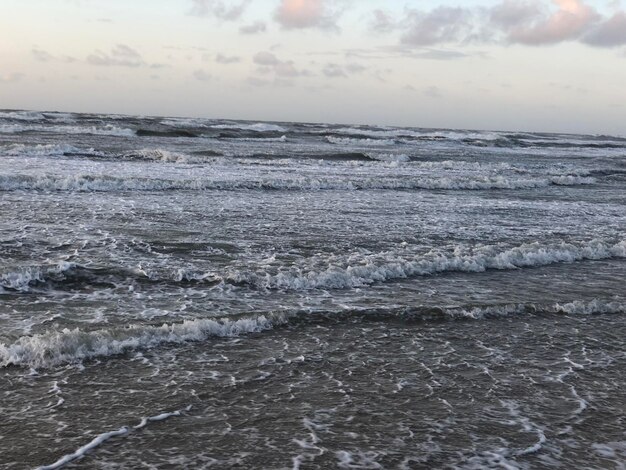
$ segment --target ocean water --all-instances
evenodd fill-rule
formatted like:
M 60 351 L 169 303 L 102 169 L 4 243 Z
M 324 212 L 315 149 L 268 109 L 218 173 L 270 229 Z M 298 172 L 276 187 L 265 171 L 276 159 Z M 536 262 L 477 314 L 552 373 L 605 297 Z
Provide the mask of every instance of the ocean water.
M 1 111 L 0 126 L 0 469 L 245 468 L 285 469 L 538 468 L 626 468 L 626 137 L 473 131 L 8 111 Z

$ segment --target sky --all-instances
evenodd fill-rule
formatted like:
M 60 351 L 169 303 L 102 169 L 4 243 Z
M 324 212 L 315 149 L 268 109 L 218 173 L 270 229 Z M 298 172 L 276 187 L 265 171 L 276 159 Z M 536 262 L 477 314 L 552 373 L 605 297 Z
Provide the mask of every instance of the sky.
M 495 1 L 401 0 L 0 0 L 0 108 L 259 120 L 369 124 L 443 128 L 561 132 L 626 135 L 626 0 L 499 0 Z

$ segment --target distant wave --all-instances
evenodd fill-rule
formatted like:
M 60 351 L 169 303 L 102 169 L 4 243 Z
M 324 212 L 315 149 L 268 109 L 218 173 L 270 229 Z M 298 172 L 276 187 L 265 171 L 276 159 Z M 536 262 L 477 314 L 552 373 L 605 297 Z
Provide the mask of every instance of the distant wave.
M 330 143 L 338 145 L 366 146 L 382 146 L 395 145 L 396 141 L 393 139 L 382 139 L 360 138 L 338 137 L 330 136 L 326 136 L 326 140 Z
M 596 314 L 620 314 L 626 312 L 626 302 L 612 299 L 594 299 L 590 301 L 576 301 L 560 304 L 508 304 L 451 308 L 441 307 L 413 307 L 386 309 L 357 310 L 310 314 L 302 312 L 280 313 L 267 313 L 244 317 L 204 318 L 186 320 L 180 323 L 165 323 L 161 325 L 132 324 L 125 327 L 113 327 L 87 331 L 76 328 L 19 337 L 14 343 L 0 343 L 0 367 L 15 366 L 37 368 L 49 368 L 66 364 L 78 363 L 84 360 L 116 356 L 132 350 L 146 350 L 170 344 L 180 344 L 190 342 L 202 342 L 214 337 L 232 337 L 261 332 L 288 324 L 307 324 L 307 320 L 318 321 L 323 318 L 331 322 L 369 320 L 377 321 L 396 320 L 414 321 L 443 320 L 480 320 L 503 316 L 544 313 L 553 314 L 587 315 Z
M 83 149 L 67 144 L 42 144 L 36 145 L 14 144 L 5 147 L 0 147 L 0 155 L 11 156 L 30 156 L 37 157 L 56 156 L 79 155 L 100 155 L 94 148 Z
M 175 152 L 159 148 L 153 149 L 142 149 L 126 153 L 121 156 L 122 159 L 130 160 L 151 161 L 178 163 L 183 163 L 206 162 L 206 158 L 199 156 L 194 157 L 190 155 Z
M 432 130 L 420 130 L 396 128 L 359 128 L 349 127 L 343 128 L 333 129 L 332 133 L 345 135 L 358 138 L 369 137 L 381 139 L 400 138 L 408 139 L 437 140 L 474 140 L 495 141 L 508 138 L 504 134 L 493 132 L 482 132 L 464 131 L 442 130 L 438 131 Z M 320 131 L 327 133 L 329 131 Z
M 45 119 L 44 114 L 39 112 L 25 111 L 0 111 L 0 119 L 4 119 L 22 121 L 30 121 L 28 122 L 36 121 L 40 121 Z
M 136 131 L 136 135 L 140 137 L 183 137 L 194 138 L 199 137 L 200 134 L 184 129 L 162 130 L 141 128 Z
M 179 128 L 203 128 L 208 127 L 203 119 L 191 118 L 168 118 L 159 122 L 163 125 Z
M 440 177 L 434 176 L 394 178 L 350 177 L 325 178 L 289 177 L 234 179 L 195 179 L 177 180 L 131 177 L 119 177 L 100 175 L 75 175 L 71 176 L 0 174 L 0 191 L 30 190 L 49 191 L 96 191 L 100 192 L 127 191 L 218 190 L 289 190 L 293 191 L 330 190 L 481 190 L 514 190 L 542 188 L 554 185 L 565 186 L 587 185 L 595 183 L 595 178 L 569 175 L 545 177 L 511 178 L 500 176 L 460 176 Z
M 288 130 L 282 126 L 271 124 L 266 123 L 244 124 L 238 124 L 235 123 L 231 124 L 216 124 L 209 127 L 216 129 L 225 129 L 249 131 L 260 132 L 285 132 Z
M 114 136 L 123 137 L 134 137 L 136 132 L 131 129 L 118 127 L 111 125 L 106 125 L 98 127 L 92 126 L 49 125 L 14 124 L 0 124 L 0 133 L 20 133 L 33 132 L 63 134 L 73 134 L 77 135 L 81 134 Z

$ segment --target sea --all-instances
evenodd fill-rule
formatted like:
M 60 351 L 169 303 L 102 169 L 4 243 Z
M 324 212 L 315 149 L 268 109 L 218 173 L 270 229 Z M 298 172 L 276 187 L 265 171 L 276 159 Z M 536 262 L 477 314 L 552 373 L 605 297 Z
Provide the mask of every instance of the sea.
M 507 132 L 281 122 L 269 122 L 4 110 L 0 112 L 0 469 L 461 469 L 626 468 L 626 136 Z

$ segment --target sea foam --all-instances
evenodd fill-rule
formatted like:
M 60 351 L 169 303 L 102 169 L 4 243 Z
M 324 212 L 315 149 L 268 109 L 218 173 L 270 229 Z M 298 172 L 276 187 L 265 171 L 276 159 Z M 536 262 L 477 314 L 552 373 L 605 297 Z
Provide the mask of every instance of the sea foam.
M 166 345 L 205 341 L 217 337 L 232 337 L 265 331 L 294 322 L 305 325 L 308 316 L 314 315 L 304 312 L 262 314 L 245 318 L 198 319 L 188 320 L 181 323 L 165 323 L 159 326 L 135 324 L 122 328 L 107 328 L 89 331 L 78 329 L 67 329 L 20 337 L 13 343 L 0 343 L 0 367 L 15 366 L 33 368 L 49 368 L 95 358 L 115 356 L 134 350 L 146 350 Z M 511 304 L 484 306 L 470 306 L 458 308 L 436 308 L 432 307 L 397 309 L 386 311 L 377 308 L 370 311 L 353 310 L 346 317 L 343 311 L 325 314 L 329 319 L 354 318 L 400 318 L 424 320 L 485 320 L 496 317 L 541 313 L 583 315 L 600 314 L 626 314 L 626 302 L 615 300 L 594 299 L 590 301 L 575 301 L 563 304 Z
M 121 177 L 93 174 L 80 174 L 68 176 L 41 175 L 0 174 L 0 191 L 29 190 L 52 191 L 160 191 L 183 190 L 289 190 L 293 191 L 328 190 L 503 190 L 516 190 L 544 188 L 554 185 L 576 186 L 596 183 L 595 178 L 570 175 L 564 176 L 514 178 L 499 176 L 445 176 L 392 178 L 354 177 L 266 177 L 260 178 L 253 175 L 239 179 L 229 178 L 179 179 L 181 180 L 133 177 Z M 155 158 L 178 161 L 190 161 L 186 158 L 170 153 L 158 152 L 140 155 L 141 158 Z M 384 161 L 400 162 L 407 161 L 405 156 L 391 156 L 379 155 L 378 158 Z

